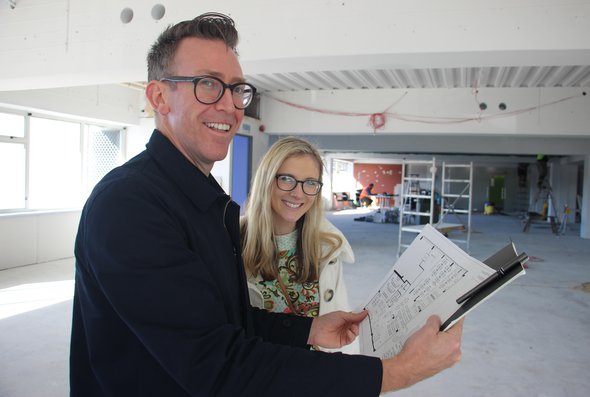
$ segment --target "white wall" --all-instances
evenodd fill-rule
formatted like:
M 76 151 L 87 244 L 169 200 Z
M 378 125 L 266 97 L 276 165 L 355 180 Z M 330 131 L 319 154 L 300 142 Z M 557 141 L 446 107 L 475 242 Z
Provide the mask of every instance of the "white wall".
M 100 86 L 90 86 L 32 90 L 14 91 L 0 91 L 0 104 L 9 107 L 26 110 L 30 112 L 40 111 L 53 114 L 66 114 L 70 117 L 80 117 L 86 120 L 95 120 L 120 125 L 137 124 L 141 113 L 140 104 L 140 96 L 144 93 L 118 85 L 102 85 Z
M 510 137 L 516 135 L 523 137 L 532 136 L 588 137 L 590 133 L 590 95 L 583 95 L 584 90 L 580 88 L 479 88 L 476 96 L 472 89 L 419 89 L 339 90 L 283 92 L 262 96 L 261 117 L 269 133 L 290 134 L 304 131 L 309 134 L 346 135 L 350 134 L 371 136 L 376 135 L 403 134 L 441 136 L 454 135 Z M 377 130 L 371 127 L 369 120 L 371 114 L 385 112 L 388 108 L 385 127 Z M 484 112 L 478 106 L 481 101 L 489 106 Z M 508 108 L 504 111 L 498 110 L 499 103 L 505 103 Z M 347 112 L 352 115 L 333 114 Z M 274 97 L 289 103 L 280 102 Z
M 0 215 L 0 269 L 15 267 L 37 263 L 42 263 L 58 259 L 73 257 L 74 242 L 80 216 L 80 210 L 67 211 L 43 212 L 24 214 L 6 214 Z
M 155 127 L 154 120 L 153 118 L 141 118 L 139 121 L 139 125 L 129 125 L 126 129 L 126 159 L 130 159 L 144 150 L 147 143 Z

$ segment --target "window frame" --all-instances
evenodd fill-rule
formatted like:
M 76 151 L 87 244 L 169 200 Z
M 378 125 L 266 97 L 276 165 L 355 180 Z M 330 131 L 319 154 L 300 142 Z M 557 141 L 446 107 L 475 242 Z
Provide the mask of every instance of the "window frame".
M 120 158 L 123 163 L 126 159 L 126 127 L 121 125 L 111 124 L 89 119 L 56 115 L 39 112 L 32 113 L 30 111 L 6 108 L 0 107 L 0 113 L 11 114 L 18 115 L 24 117 L 24 137 L 13 137 L 4 135 L 0 135 L 0 143 L 17 144 L 23 145 L 25 152 L 25 166 L 24 207 L 20 208 L 0 208 L 0 215 L 4 214 L 27 213 L 54 211 L 67 211 L 73 208 L 30 208 L 30 192 L 31 188 L 30 183 L 31 155 L 30 144 L 31 146 L 31 118 L 36 118 L 75 123 L 79 125 L 80 143 L 80 170 L 81 174 L 79 184 L 81 196 L 84 196 L 84 192 L 90 191 L 93 187 L 88 186 L 88 181 L 86 176 L 87 172 L 89 154 L 88 141 L 88 135 L 92 126 L 104 129 L 112 129 L 119 130 L 120 136 Z M 83 205 L 84 197 L 80 197 L 81 204 L 75 208 L 80 209 Z

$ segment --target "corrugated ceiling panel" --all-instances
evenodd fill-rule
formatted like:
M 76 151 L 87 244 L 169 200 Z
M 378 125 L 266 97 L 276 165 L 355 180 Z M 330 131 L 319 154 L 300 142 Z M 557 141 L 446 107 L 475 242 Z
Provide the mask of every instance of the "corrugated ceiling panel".
M 574 66 L 552 66 L 459 68 L 439 69 L 392 69 L 370 70 L 314 71 L 303 73 L 282 73 L 251 75 L 245 76 L 262 92 L 313 90 L 379 89 L 431 88 L 463 88 L 486 87 L 496 88 L 541 87 L 590 87 L 590 66 Z

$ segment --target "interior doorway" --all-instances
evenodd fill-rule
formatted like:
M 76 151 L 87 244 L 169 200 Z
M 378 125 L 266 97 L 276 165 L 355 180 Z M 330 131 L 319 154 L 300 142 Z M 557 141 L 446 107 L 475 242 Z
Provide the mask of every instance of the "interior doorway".
M 244 135 L 236 134 L 233 140 L 231 155 L 231 186 L 230 191 L 233 200 L 240 205 L 242 214 L 243 213 L 249 190 L 251 175 L 251 157 L 252 137 Z
M 488 201 L 493 204 L 494 208 L 500 210 L 504 208 L 505 190 L 505 176 L 491 176 L 488 191 Z

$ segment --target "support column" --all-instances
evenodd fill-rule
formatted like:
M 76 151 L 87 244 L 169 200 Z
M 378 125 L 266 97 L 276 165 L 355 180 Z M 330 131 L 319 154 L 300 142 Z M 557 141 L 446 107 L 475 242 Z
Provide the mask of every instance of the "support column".
M 590 239 L 590 156 L 585 156 L 584 161 L 584 170 L 582 194 L 581 203 L 582 205 L 581 214 L 580 237 L 586 239 Z
M 324 210 L 333 210 L 332 190 L 333 178 L 333 158 L 329 155 L 324 154 L 323 157 L 324 165 L 322 181 L 323 183 L 322 191 L 322 195 L 324 202 Z

